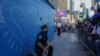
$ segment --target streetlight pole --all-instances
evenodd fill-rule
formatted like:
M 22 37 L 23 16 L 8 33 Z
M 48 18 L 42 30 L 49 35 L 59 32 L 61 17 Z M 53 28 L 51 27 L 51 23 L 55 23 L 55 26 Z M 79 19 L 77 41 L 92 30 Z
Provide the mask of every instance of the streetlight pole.
M 53 21 L 57 22 L 58 20 L 57 14 L 58 6 L 58 1 L 60 0 L 55 0 L 55 9 L 56 7 L 55 12 L 55 20 Z
M 56 6 L 56 16 L 59 22 L 59 20 L 60 20 L 58 16 L 57 15 L 59 8 L 59 0 L 55 0 L 57 1 Z

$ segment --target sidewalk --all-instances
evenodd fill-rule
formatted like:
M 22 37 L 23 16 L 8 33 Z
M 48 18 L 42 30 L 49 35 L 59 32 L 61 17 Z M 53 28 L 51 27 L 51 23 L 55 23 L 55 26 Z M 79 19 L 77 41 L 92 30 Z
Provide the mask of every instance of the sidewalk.
M 71 34 L 66 33 L 62 33 L 60 37 L 59 38 L 56 34 L 54 38 L 54 39 L 51 44 L 53 45 L 54 49 L 54 51 L 53 56 L 87 56 L 85 51 L 82 46 L 79 42 L 78 39 L 75 34 L 71 33 Z

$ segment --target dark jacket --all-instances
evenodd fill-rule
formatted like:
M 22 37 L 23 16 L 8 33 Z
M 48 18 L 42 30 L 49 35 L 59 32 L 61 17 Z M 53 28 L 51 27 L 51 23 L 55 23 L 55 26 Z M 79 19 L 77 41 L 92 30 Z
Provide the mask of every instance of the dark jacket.
M 35 45 L 35 49 L 40 48 L 38 45 L 38 42 L 40 42 L 44 47 L 47 46 L 48 37 L 46 32 L 42 32 L 42 30 L 37 36 L 36 42 Z

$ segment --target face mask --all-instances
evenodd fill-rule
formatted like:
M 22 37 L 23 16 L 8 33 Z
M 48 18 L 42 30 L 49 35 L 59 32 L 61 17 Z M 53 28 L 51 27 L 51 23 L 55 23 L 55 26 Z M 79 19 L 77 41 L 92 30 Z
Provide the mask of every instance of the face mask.
M 48 33 L 48 29 L 46 29 L 46 33 Z
M 46 27 L 43 31 L 46 33 L 48 33 L 48 29 Z

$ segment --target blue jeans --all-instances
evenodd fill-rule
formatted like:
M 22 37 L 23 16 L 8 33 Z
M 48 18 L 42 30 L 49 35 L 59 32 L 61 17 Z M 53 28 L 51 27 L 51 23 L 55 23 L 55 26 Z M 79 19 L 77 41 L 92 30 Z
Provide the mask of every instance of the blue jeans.
M 100 56 L 100 39 L 99 39 L 98 40 L 97 39 L 95 43 L 96 47 L 96 56 Z

